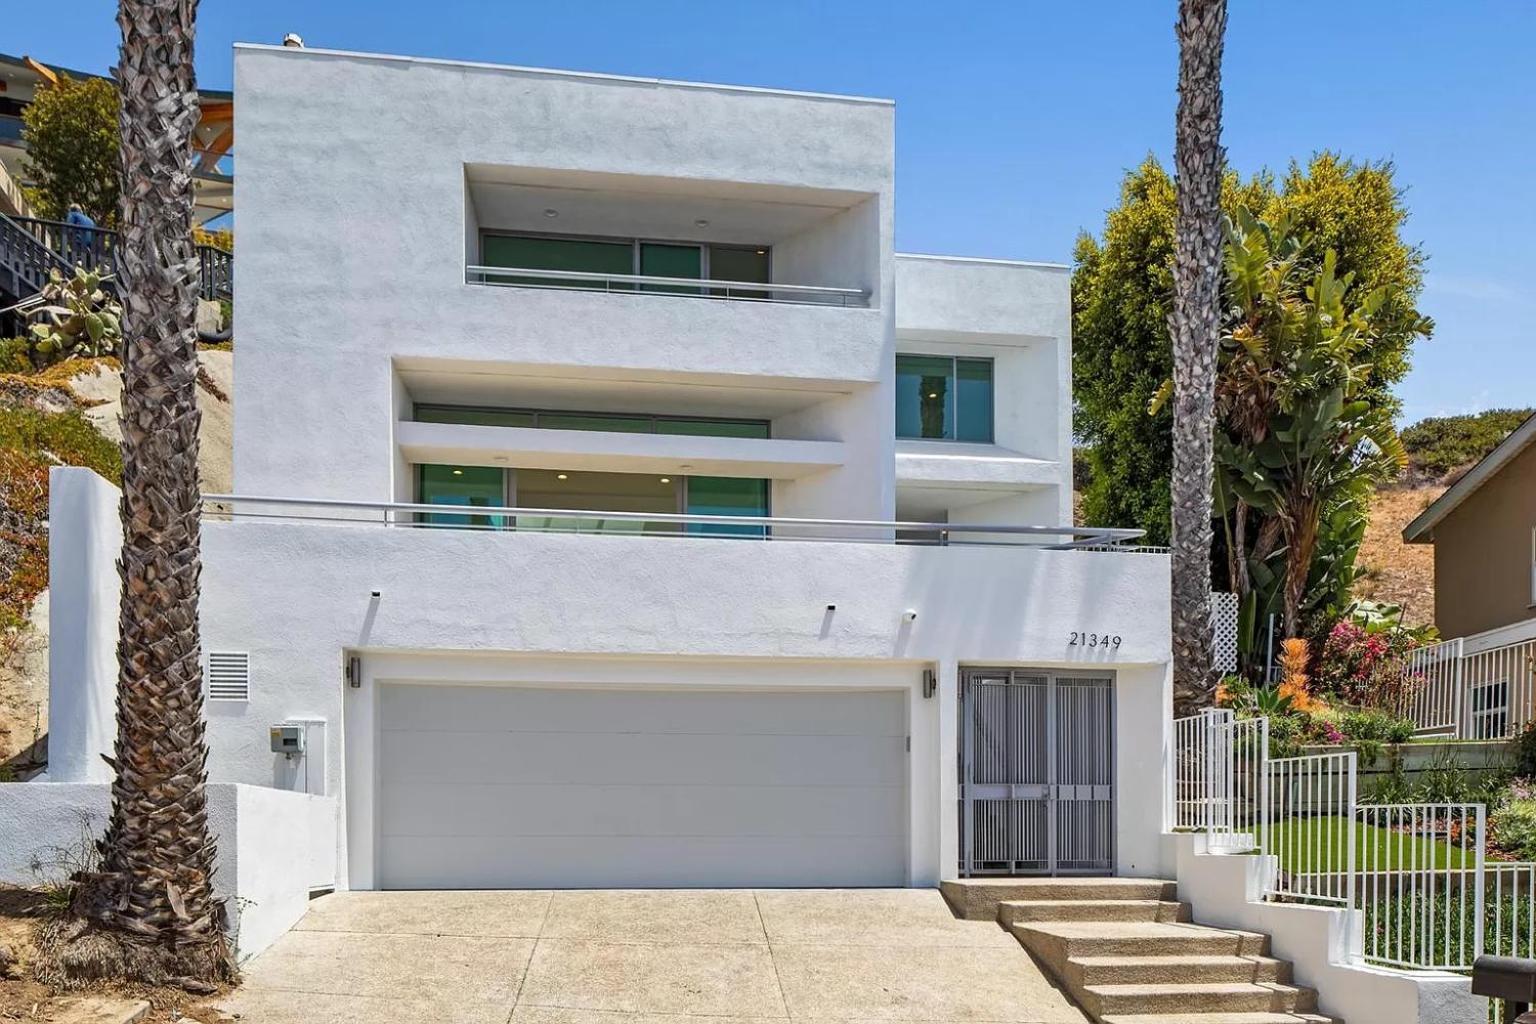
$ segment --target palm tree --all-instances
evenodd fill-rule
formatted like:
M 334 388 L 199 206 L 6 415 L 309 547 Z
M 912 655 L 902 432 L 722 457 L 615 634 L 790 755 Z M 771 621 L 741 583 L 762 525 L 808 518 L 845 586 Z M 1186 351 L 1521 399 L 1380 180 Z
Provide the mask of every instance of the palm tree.
M 233 975 L 223 907 L 212 892 L 215 851 L 206 816 L 206 763 L 198 621 L 200 559 L 195 327 L 197 264 L 191 240 L 193 133 L 199 114 L 192 63 L 196 0 L 121 0 L 118 17 L 122 38 L 119 68 L 122 179 L 118 271 L 123 308 L 122 485 L 122 552 L 117 727 L 110 821 L 99 846 L 100 868 L 77 875 L 71 929 L 62 936 L 57 966 L 65 977 L 113 976 L 201 989 Z
M 1175 711 L 1183 715 L 1209 703 L 1215 686 L 1210 608 L 1214 405 L 1219 327 L 1222 249 L 1221 181 L 1225 156 L 1220 141 L 1222 103 L 1221 66 L 1226 20 L 1226 0 L 1180 0 L 1177 33 L 1180 53 L 1175 155 L 1177 195 L 1174 307 L 1170 320 L 1174 375 L 1173 466 L 1171 480 L 1172 551 L 1172 627 Z

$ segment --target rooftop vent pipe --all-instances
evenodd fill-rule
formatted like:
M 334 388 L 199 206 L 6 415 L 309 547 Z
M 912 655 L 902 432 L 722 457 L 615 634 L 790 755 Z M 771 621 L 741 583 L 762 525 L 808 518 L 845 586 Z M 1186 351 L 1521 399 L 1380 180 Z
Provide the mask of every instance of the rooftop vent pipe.
M 302 37 L 295 33 L 288 33 L 283 37 L 282 44 L 284 47 L 303 48 L 304 44 Z

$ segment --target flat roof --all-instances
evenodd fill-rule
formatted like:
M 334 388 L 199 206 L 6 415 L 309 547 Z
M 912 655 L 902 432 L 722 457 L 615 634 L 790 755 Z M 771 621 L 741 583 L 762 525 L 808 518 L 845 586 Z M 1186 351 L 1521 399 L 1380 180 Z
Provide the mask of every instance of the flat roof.
M 236 43 L 235 50 L 276 51 L 287 53 L 456 68 L 467 68 L 575 79 L 736 92 L 874 105 L 893 106 L 895 102 L 890 99 L 717 83 L 710 83 L 492 63 L 308 47 L 289 47 L 278 44 Z
M 1068 264 L 1055 262 L 949 255 L 900 252 L 896 252 L 894 257 L 901 259 L 924 260 L 999 265 L 1070 271 L 1072 267 Z

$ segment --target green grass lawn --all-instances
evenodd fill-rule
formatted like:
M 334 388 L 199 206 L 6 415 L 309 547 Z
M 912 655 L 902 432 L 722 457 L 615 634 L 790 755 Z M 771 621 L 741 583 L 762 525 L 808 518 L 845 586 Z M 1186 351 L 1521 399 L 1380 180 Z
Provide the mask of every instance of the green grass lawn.
M 1381 828 L 1335 815 L 1291 819 L 1277 823 L 1269 832 L 1266 851 L 1280 857 L 1282 869 L 1289 873 L 1300 874 L 1343 870 L 1346 863 L 1348 828 L 1353 823 L 1355 834 L 1357 871 L 1473 867 L 1475 857 L 1470 847 L 1464 854 L 1459 842 L 1454 846 L 1442 840 Z

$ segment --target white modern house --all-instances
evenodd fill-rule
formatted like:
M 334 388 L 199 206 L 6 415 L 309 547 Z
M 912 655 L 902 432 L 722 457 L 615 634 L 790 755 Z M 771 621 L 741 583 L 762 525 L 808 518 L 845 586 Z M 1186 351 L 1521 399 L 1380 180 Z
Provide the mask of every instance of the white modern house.
M 338 801 L 336 885 L 349 888 L 814 885 L 921 885 L 968 873 L 1156 873 L 1169 682 L 1167 557 L 1114 546 L 1126 533 L 1070 530 L 1069 273 L 1063 266 L 894 253 L 893 106 L 889 101 L 277 47 L 240 46 L 235 57 L 241 143 L 241 337 L 236 373 L 235 492 L 204 526 L 204 629 L 213 781 L 296 789 Z M 112 678 L 114 506 L 109 496 L 72 504 L 101 556 L 75 574 L 100 600 L 89 616 L 55 587 L 55 647 L 88 651 L 79 670 L 55 675 L 51 780 L 102 779 L 110 703 Z M 1033 785 L 986 787 L 998 755 L 1038 761 Z M 1010 724 L 1011 750 L 974 749 L 980 720 Z M 271 728 L 295 724 L 303 751 L 274 752 Z M 74 525 L 60 512 L 56 545 Z

